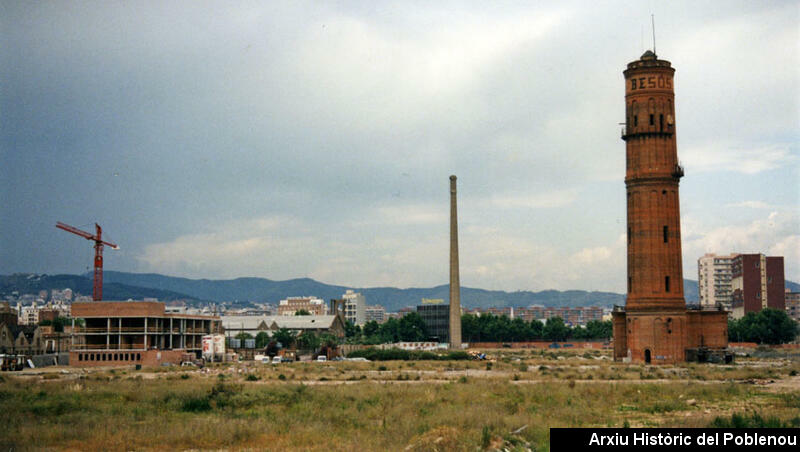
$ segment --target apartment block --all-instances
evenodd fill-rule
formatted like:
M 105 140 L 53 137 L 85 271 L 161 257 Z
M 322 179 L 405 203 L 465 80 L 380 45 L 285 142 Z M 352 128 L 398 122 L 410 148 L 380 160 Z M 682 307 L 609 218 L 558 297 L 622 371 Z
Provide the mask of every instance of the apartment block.
M 732 261 L 732 279 L 731 279 L 733 318 L 740 318 L 750 312 L 757 312 L 765 308 L 771 308 L 785 310 L 785 294 L 784 261 L 783 256 L 771 257 L 760 254 L 737 254 Z
M 552 317 L 559 317 L 563 319 L 565 323 L 573 326 L 580 325 L 586 325 L 590 320 L 602 321 L 603 317 L 603 308 L 598 306 L 580 307 L 553 307 L 532 306 L 525 308 L 519 308 L 515 309 L 515 316 L 521 318 L 526 321 L 538 320 L 543 322 Z
M 365 298 L 363 295 L 352 290 L 346 290 L 346 293 L 341 296 L 345 302 L 344 309 L 345 320 L 362 327 L 366 322 L 366 305 Z
M 374 305 L 370 306 L 365 306 L 365 322 L 375 321 L 380 324 L 386 320 L 386 312 L 384 307 L 380 305 Z
M 698 282 L 699 300 L 701 306 L 715 306 L 720 305 L 727 310 L 731 310 L 732 300 L 732 290 L 731 285 L 734 254 L 728 255 L 719 255 L 712 253 L 708 253 L 698 259 Z

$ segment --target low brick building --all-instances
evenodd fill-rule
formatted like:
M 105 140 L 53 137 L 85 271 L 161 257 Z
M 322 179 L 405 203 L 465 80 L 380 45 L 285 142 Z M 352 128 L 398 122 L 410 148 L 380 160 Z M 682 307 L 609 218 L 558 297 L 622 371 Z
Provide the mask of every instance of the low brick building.
M 158 365 L 165 363 L 179 363 L 183 353 L 191 353 L 199 357 L 202 350 L 202 336 L 221 332 L 220 318 L 216 316 L 165 313 L 165 304 L 160 302 L 112 302 L 95 302 L 73 303 L 72 308 L 73 318 L 84 319 L 85 325 L 81 327 L 72 326 L 74 332 L 70 355 L 70 365 L 75 366 L 122 365 L 129 364 Z
M 628 360 L 665 364 L 687 361 L 705 361 L 704 354 L 717 354 L 723 360 L 728 346 L 728 311 L 716 309 L 689 309 L 675 312 L 663 311 L 659 313 L 651 312 L 640 313 L 636 312 L 617 310 L 612 313 L 614 340 L 614 359 L 623 361 Z

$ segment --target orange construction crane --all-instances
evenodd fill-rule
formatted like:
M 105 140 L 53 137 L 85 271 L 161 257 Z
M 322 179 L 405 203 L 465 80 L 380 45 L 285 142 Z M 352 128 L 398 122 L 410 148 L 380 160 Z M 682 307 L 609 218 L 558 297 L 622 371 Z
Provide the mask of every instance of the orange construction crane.
M 102 230 L 100 226 L 95 223 L 96 229 L 96 235 L 94 235 L 63 223 L 57 222 L 56 227 L 63 230 L 70 232 L 95 242 L 94 276 L 93 287 L 93 301 L 102 301 L 102 294 L 103 250 L 104 244 L 116 249 L 120 248 L 116 244 L 104 241 L 101 238 Z

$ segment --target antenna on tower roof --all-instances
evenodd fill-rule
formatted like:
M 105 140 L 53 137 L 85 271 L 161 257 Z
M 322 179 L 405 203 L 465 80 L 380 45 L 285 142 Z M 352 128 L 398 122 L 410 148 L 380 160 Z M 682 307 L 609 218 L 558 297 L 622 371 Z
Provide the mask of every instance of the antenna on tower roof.
M 654 14 L 651 14 L 651 20 L 653 36 L 653 53 L 657 55 L 656 48 L 655 30 L 654 19 Z

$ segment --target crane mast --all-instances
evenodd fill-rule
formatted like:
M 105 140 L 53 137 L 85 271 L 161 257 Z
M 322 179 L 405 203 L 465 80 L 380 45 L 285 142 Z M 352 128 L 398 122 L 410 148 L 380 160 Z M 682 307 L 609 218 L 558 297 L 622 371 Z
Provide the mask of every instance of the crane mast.
M 96 231 L 95 235 L 58 221 L 55 227 L 80 236 L 88 240 L 95 242 L 94 249 L 95 249 L 93 283 L 93 301 L 102 301 L 103 258 L 103 250 L 105 244 L 115 249 L 119 248 L 116 244 L 102 240 L 102 228 L 95 222 Z

